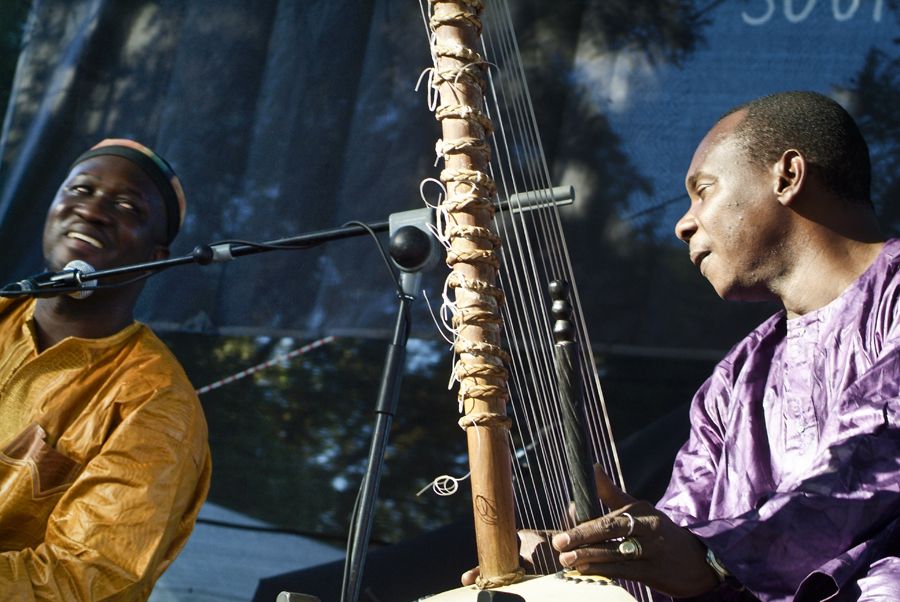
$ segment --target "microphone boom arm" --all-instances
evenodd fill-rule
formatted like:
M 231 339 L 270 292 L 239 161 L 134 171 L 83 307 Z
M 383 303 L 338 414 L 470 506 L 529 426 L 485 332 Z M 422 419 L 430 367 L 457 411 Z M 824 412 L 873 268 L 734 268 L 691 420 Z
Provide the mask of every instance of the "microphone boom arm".
M 241 241 L 225 241 L 196 247 L 191 254 L 179 257 L 90 272 L 90 280 L 97 281 L 118 275 L 149 272 L 146 277 L 172 267 L 190 264 L 208 265 L 232 260 L 238 257 L 277 250 L 299 250 L 313 247 L 328 242 L 368 234 L 386 232 L 391 229 L 391 223 L 406 214 L 411 214 L 422 210 L 412 210 L 392 215 L 390 220 L 368 224 L 368 230 L 360 225 L 351 225 L 260 243 Z M 525 211 L 552 204 L 564 205 L 573 203 L 575 196 L 573 187 L 561 187 L 514 194 L 508 200 L 496 203 L 497 211 Z M 88 287 L 75 287 L 68 285 L 72 278 L 67 278 L 57 281 L 51 278 L 51 283 L 36 289 L 28 288 L 17 283 L 10 284 L 0 289 L 0 297 L 39 296 L 50 296 L 88 290 Z M 88 274 L 77 271 L 75 279 Z M 91 290 L 105 288 L 95 285 Z

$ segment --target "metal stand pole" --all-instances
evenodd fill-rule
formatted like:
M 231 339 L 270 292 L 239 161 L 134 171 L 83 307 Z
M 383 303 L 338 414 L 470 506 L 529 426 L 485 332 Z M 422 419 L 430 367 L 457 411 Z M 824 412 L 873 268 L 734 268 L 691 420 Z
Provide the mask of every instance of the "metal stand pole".
M 401 294 L 399 311 L 393 341 L 389 347 L 383 372 L 376 410 L 376 423 L 371 444 L 368 464 L 361 486 L 357 512 L 352 525 L 352 542 L 351 551 L 345 566 L 345 581 L 342 588 L 341 602 L 358 602 L 364 562 L 370 538 L 378 489 L 380 482 L 391 423 L 396 411 L 404 364 L 409 331 L 409 304 L 412 298 Z

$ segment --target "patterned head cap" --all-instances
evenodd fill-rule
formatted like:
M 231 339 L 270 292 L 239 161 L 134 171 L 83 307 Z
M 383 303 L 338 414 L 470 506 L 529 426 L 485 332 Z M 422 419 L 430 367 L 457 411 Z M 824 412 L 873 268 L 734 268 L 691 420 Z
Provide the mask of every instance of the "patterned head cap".
M 186 208 L 186 201 L 183 189 L 179 179 L 167 162 L 158 155 L 148 148 L 136 142 L 125 139 L 105 139 L 80 156 L 69 169 L 82 162 L 93 157 L 104 155 L 118 156 L 129 160 L 142 169 L 151 179 L 160 191 L 167 211 L 167 244 L 171 243 L 177 234 L 184 219 Z

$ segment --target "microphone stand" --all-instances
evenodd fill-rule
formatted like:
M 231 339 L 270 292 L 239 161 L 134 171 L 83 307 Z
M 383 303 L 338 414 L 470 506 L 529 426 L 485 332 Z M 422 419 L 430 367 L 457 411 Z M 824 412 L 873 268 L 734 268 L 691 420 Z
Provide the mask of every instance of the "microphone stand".
M 396 412 L 410 329 L 409 306 L 417 295 L 423 271 L 433 268 L 439 258 L 439 247 L 429 227 L 434 228 L 434 214 L 432 209 L 419 209 L 393 214 L 388 220 L 365 225 L 356 223 L 337 228 L 261 243 L 219 243 L 197 246 L 190 255 L 111 269 L 79 274 L 92 280 L 139 272 L 158 272 L 171 267 L 193 263 L 203 265 L 233 260 L 238 257 L 276 250 L 287 250 L 309 248 L 327 242 L 371 233 L 390 232 L 390 255 L 400 270 L 398 297 L 400 304 L 392 342 L 388 349 L 376 406 L 376 421 L 367 465 L 352 521 L 342 588 L 341 602 L 358 602 L 365 556 L 367 552 L 391 423 Z M 574 188 L 562 187 L 514 194 L 508 200 L 496 203 L 497 210 L 519 212 L 574 203 Z M 11 297 L 30 295 L 64 294 L 98 288 L 90 286 L 68 287 L 51 287 L 34 290 L 11 290 L 9 285 L 0 290 L 0 296 Z M 291 600 L 296 594 L 283 592 L 279 599 Z
M 364 559 L 367 553 L 374 517 L 375 506 L 388 442 L 388 436 L 393 418 L 396 412 L 409 332 L 409 305 L 413 298 L 402 294 L 392 343 L 389 347 L 383 371 L 376 409 L 376 422 L 371 443 L 367 466 L 361 485 L 354 518 L 351 525 L 351 533 L 342 586 L 341 602 L 357 602 L 361 587 Z

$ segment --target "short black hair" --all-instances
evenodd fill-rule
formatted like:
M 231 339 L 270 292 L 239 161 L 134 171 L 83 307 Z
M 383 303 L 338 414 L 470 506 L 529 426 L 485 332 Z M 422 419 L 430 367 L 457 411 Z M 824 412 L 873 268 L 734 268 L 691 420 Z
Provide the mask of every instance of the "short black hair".
M 825 95 L 808 91 L 791 91 L 772 94 L 746 103 L 729 110 L 720 120 L 736 112 L 746 111 L 746 115 L 736 127 L 734 133 L 743 143 L 751 160 L 766 165 L 774 164 L 789 148 L 801 152 L 827 187 L 848 202 L 871 205 L 871 167 L 868 147 L 855 122 L 848 112 L 836 102 Z

